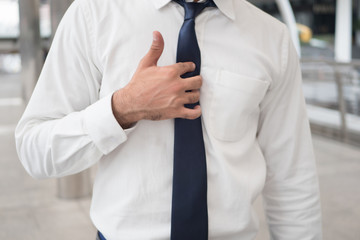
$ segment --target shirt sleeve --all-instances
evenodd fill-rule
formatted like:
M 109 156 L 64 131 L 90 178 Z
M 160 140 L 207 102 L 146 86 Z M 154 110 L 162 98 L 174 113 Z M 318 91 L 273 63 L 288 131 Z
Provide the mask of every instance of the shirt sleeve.
M 258 140 L 267 163 L 267 176 L 263 194 L 265 208 L 271 239 L 275 240 L 322 239 L 320 201 L 318 180 L 310 130 L 302 88 L 301 71 L 297 54 L 291 42 L 289 33 L 285 29 L 282 44 L 282 61 L 280 73 L 280 77 L 274 81 L 261 105 L 261 113 L 258 134 Z
M 126 133 L 119 125 L 113 115 L 111 105 L 112 94 L 99 99 L 102 74 L 97 66 L 95 51 L 95 46 L 89 13 L 83 5 L 85 1 L 74 1 L 62 19 L 35 89 L 26 109 L 15 131 L 16 144 L 19 157 L 23 165 L 30 175 L 37 178 L 52 177 L 59 177 L 79 172 L 89 167 L 95 163 L 104 155 L 108 154 L 127 139 Z

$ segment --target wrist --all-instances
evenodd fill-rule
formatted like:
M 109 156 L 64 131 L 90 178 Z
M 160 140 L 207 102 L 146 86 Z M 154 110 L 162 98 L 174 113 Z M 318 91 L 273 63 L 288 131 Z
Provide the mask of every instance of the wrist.
M 132 104 L 134 102 L 129 95 L 126 90 L 127 89 L 120 89 L 115 92 L 114 93 L 112 97 L 112 108 L 113 114 L 115 118 L 122 128 L 125 129 L 130 128 L 135 125 L 138 121 L 142 119 L 142 114 L 139 112 L 134 111 Z

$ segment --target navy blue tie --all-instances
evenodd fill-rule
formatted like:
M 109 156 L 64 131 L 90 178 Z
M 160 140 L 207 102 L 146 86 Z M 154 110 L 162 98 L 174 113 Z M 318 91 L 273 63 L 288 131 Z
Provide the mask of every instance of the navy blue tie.
M 180 119 L 175 119 L 174 165 L 173 174 L 173 187 L 172 204 L 171 227 L 171 240 L 203 240 L 208 239 L 208 222 L 207 199 L 207 178 L 205 150 L 201 122 L 200 117 L 194 120 Z M 201 62 L 200 50 L 198 44 L 195 31 L 195 17 L 206 7 L 215 7 L 214 1 L 210 0 L 203 3 L 186 2 L 185 0 L 173 0 L 184 7 L 185 13 L 184 22 L 180 30 L 178 42 L 177 57 L 177 62 L 193 62 L 197 65 L 195 71 L 184 74 L 182 77 L 186 78 L 199 75 Z M 196 104 L 189 104 L 185 106 L 192 109 Z

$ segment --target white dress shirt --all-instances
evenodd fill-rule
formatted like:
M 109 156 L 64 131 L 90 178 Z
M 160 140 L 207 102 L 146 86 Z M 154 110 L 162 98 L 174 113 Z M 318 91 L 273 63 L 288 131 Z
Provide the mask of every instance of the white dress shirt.
M 19 157 L 26 170 L 36 178 L 59 177 L 79 172 L 99 162 L 99 166 L 94 186 L 91 215 L 94 224 L 108 240 L 147 239 L 170 239 L 174 129 L 174 119 L 159 121 L 140 120 L 132 129 L 123 130 L 114 118 L 111 107 L 111 97 L 114 91 L 125 86 L 131 78 L 141 58 L 147 53 L 152 41 L 152 31 L 157 30 L 162 33 L 165 41 L 165 49 L 159 61 L 159 66 L 175 64 L 178 33 L 183 22 L 184 8 L 169 0 L 76 0 L 66 13 L 59 27 L 37 85 L 25 112 L 16 129 L 16 140 Z M 202 120 L 207 162 L 208 190 L 209 239 L 228 240 L 249 240 L 255 238 L 259 224 L 252 205 L 259 194 L 263 194 L 272 239 L 296 240 L 321 239 L 321 222 L 318 183 L 311 139 L 302 90 L 299 62 L 285 25 L 243 0 L 214 0 L 219 8 L 206 8 L 196 19 L 196 31 L 202 55 L 201 73 L 203 80 L 201 91 Z

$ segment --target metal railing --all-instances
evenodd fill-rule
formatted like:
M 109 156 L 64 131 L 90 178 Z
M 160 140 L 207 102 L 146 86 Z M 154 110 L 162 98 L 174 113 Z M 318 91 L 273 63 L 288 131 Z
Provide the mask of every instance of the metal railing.
M 336 104 L 329 104 L 328 109 L 337 109 L 340 120 L 340 131 L 336 134 L 333 133 L 332 136 L 344 142 L 360 145 L 360 134 L 349 129 L 348 119 L 347 118 L 350 114 L 356 118 L 360 115 L 360 80 L 359 76 L 360 70 L 360 60 L 354 60 L 348 63 L 341 62 L 337 62 L 333 60 L 325 59 L 305 59 L 307 58 L 301 60 L 303 77 L 304 84 L 320 82 L 326 82 L 334 84 L 336 89 Z M 345 92 L 344 89 L 350 89 L 356 94 L 350 94 L 354 97 L 351 99 Z M 316 101 L 307 99 L 310 104 L 317 105 Z M 318 104 L 322 107 L 327 107 L 326 104 Z M 326 89 L 322 89 L 322 91 L 326 91 Z M 359 125 L 360 123 L 360 116 L 359 118 Z M 324 134 L 328 136 L 330 134 Z

